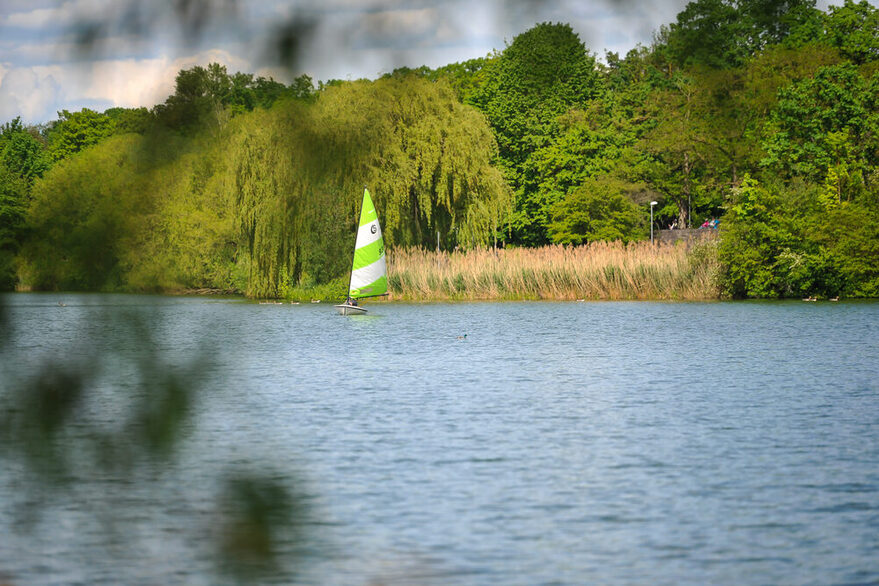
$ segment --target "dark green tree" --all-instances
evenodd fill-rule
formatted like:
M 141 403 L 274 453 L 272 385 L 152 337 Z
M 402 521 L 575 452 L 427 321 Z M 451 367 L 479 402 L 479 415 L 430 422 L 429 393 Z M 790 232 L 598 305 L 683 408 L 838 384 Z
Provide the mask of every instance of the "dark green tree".
M 160 123 L 169 128 L 185 134 L 194 134 L 200 130 L 210 128 L 216 130 L 226 122 L 221 100 L 228 99 L 232 88 L 232 82 L 225 74 L 225 67 L 212 63 L 208 68 L 198 66 L 178 72 L 175 81 L 175 93 L 168 97 L 164 103 L 154 107 L 153 111 Z
M 107 109 L 104 114 L 109 117 L 112 123 L 114 134 L 121 134 L 130 133 L 143 134 L 152 127 L 154 120 L 149 110 L 145 107 L 135 108 L 124 108 L 119 107 Z
M 738 67 L 744 64 L 746 60 L 768 46 L 781 43 L 794 31 L 800 39 L 806 29 L 815 32 L 815 26 L 809 27 L 816 19 L 814 0 L 698 0 L 689 3 L 662 35 L 666 50 L 672 62 L 682 67 L 700 65 L 716 68 Z
M 561 128 L 558 118 L 572 108 L 585 108 L 601 91 L 601 84 L 595 61 L 568 24 L 542 23 L 516 37 L 500 55 L 485 66 L 483 82 L 470 96 L 469 101 L 485 113 L 495 133 L 499 148 L 499 160 L 508 180 L 516 193 L 516 209 L 511 224 L 515 241 L 526 244 L 547 243 L 546 227 L 537 218 L 545 216 L 544 206 L 549 202 L 541 201 L 534 187 L 540 181 L 527 176 L 527 163 L 536 151 L 550 144 L 559 134 Z
M 186 134 L 195 134 L 201 130 L 216 131 L 223 128 L 231 117 L 252 110 L 257 107 L 268 108 L 284 97 L 308 102 L 316 96 L 312 80 L 308 75 L 300 75 L 288 86 L 273 79 L 240 72 L 229 75 L 225 66 L 212 62 L 206 67 L 196 66 L 187 70 L 181 70 L 177 75 L 174 94 L 168 97 L 164 103 L 156 106 L 154 112 L 159 121 L 165 126 Z
M 879 73 L 868 80 L 863 78 L 853 64 L 820 68 L 813 78 L 797 82 L 781 90 L 766 133 L 767 137 L 764 144 L 767 155 L 763 162 L 767 167 L 788 177 L 801 175 L 811 181 L 831 185 L 838 201 L 855 198 L 868 184 L 871 170 L 879 164 Z
M 309 75 L 303 74 L 294 79 L 288 86 L 286 91 L 292 98 L 304 101 L 313 101 L 317 97 L 316 92 L 312 78 Z M 261 82 L 264 78 L 258 78 L 257 83 L 257 92 L 261 83 L 271 84 L 272 80 L 268 80 Z M 274 101 L 269 102 L 263 99 L 264 108 L 270 106 Z
M 697 64 L 717 68 L 740 64 L 746 56 L 746 49 L 739 42 L 744 33 L 746 26 L 735 3 L 728 0 L 699 0 L 689 3 L 677 17 L 676 22 L 669 26 L 664 40 L 671 60 L 680 66 L 687 66 Z
M 862 0 L 856 3 L 852 0 L 845 0 L 843 6 L 830 6 L 825 18 L 826 36 L 826 42 L 839 49 L 842 54 L 857 64 L 862 64 L 879 59 L 879 9 L 874 6 L 866 0 Z

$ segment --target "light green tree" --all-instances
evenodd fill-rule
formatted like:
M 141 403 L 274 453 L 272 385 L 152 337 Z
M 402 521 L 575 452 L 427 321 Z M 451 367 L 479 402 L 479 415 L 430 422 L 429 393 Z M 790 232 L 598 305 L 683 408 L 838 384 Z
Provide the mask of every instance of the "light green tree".
M 490 164 L 496 144 L 482 114 L 460 103 L 450 85 L 413 76 L 337 84 L 325 88 L 313 106 L 286 102 L 243 125 L 233 152 L 235 159 L 236 210 L 248 256 L 251 295 L 276 296 L 281 286 L 278 275 L 285 274 L 294 282 L 326 281 L 341 276 L 348 270 L 360 199 L 364 186 L 368 186 L 380 214 L 387 246 L 429 245 L 439 232 L 443 246 L 486 244 L 494 235 L 485 228 L 498 225 L 509 209 L 510 193 L 499 172 Z
M 81 151 L 87 147 L 96 144 L 114 133 L 114 124 L 110 116 L 85 108 L 76 112 L 70 112 L 66 110 L 59 111 L 59 119 L 51 128 L 48 134 L 49 152 L 55 161 L 68 158 L 72 155 Z

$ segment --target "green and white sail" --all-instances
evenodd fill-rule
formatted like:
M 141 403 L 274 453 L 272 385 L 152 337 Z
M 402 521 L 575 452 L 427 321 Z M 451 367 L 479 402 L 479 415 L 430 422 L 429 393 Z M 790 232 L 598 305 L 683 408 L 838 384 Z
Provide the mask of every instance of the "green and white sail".
M 387 294 L 387 282 L 385 253 L 382 235 L 376 211 L 368 190 L 364 189 L 360 220 L 355 243 L 355 248 L 351 278 L 349 288 L 349 297 L 354 298 L 360 298 Z

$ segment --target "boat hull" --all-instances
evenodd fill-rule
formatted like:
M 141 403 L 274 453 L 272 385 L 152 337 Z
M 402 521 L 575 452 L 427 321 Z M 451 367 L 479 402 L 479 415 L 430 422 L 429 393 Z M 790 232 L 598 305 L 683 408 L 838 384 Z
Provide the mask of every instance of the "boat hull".
M 334 306 L 339 314 L 344 316 L 351 315 L 359 315 L 366 314 L 367 310 L 359 306 L 354 306 L 346 304 L 339 305 Z

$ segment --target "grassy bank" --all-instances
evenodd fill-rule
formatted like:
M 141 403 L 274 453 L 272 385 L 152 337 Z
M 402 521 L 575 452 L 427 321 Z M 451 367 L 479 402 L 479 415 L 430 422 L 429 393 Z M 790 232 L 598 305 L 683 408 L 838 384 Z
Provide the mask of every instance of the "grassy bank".
M 687 250 L 685 246 L 655 245 L 643 242 L 627 245 L 600 242 L 578 247 L 549 246 L 535 249 L 475 250 L 465 252 L 439 253 L 413 248 L 389 251 L 389 282 L 393 299 L 412 300 L 489 300 L 493 299 L 690 300 L 716 299 L 719 295 L 717 282 L 718 264 L 714 244 L 707 244 Z
M 578 247 L 548 246 L 540 248 L 478 249 L 463 252 L 441 253 L 415 248 L 389 249 L 387 258 L 390 295 L 370 302 L 385 300 L 436 301 L 453 300 L 523 300 L 538 299 L 561 300 L 703 300 L 719 298 L 717 242 L 708 242 L 688 248 L 683 245 L 652 245 L 643 242 L 628 244 L 598 242 Z M 295 302 L 323 301 L 336 302 L 345 300 L 349 277 L 345 275 L 327 283 L 283 284 L 278 298 Z M 232 289 L 198 288 L 159 288 L 151 291 L 169 294 L 210 295 L 243 295 L 243 291 Z

